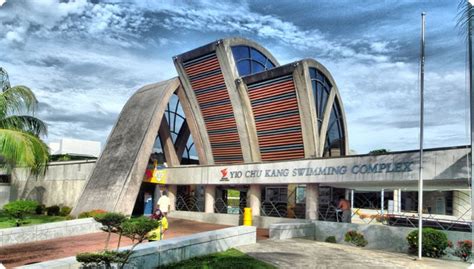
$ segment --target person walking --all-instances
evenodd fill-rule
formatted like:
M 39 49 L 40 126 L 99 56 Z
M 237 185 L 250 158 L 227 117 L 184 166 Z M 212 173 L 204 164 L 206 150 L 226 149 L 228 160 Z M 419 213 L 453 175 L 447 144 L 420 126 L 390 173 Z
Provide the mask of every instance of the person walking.
M 171 206 L 169 197 L 167 195 L 167 191 L 163 191 L 162 195 L 159 199 L 157 203 L 159 211 L 160 209 L 161 211 L 165 217 L 166 217 L 168 213 L 170 210 L 170 206 Z
M 337 207 L 339 209 L 342 211 L 342 220 L 340 221 L 347 223 L 351 223 L 351 206 L 349 201 L 341 197 L 339 200 L 339 203 Z
M 164 239 L 164 235 L 165 233 L 168 229 L 168 221 L 166 217 L 161 211 L 160 209 L 157 209 L 153 215 L 152 214 L 150 218 L 158 221 L 159 222 L 159 226 L 155 229 L 151 231 L 147 234 L 148 241 L 150 242 L 162 240 Z

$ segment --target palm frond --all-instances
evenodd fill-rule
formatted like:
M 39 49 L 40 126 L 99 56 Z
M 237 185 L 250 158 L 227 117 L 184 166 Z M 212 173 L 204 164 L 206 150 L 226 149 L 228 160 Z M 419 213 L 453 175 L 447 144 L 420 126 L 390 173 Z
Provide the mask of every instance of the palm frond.
M 48 162 L 49 154 L 49 150 L 46 144 L 37 137 L 31 134 L 14 130 L 0 129 L 0 154 L 5 160 L 7 165 L 12 167 L 19 166 L 23 166 L 30 167 L 34 174 L 44 173 Z
M 23 112 L 27 113 L 34 112 L 37 106 L 38 102 L 34 94 L 28 87 L 24 86 L 16 86 L 9 88 L 0 94 L 0 117 L 2 116 L 4 117 L 9 114 L 23 113 Z
M 466 0 L 461 0 L 458 5 L 457 21 L 456 26 L 459 30 L 459 34 L 467 41 L 468 39 L 470 23 L 469 25 L 470 20 L 473 18 L 473 8 L 471 4 Z
M 26 132 L 32 134 L 36 136 L 47 135 L 47 127 L 46 123 L 35 117 L 28 115 L 14 115 L 3 118 L 0 118 L 0 129 L 8 129 Z

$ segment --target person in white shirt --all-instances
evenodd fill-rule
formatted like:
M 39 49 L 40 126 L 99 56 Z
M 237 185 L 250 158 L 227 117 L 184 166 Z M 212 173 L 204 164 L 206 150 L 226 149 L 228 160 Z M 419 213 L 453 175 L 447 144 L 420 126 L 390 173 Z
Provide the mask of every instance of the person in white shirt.
M 163 193 L 161 197 L 159 199 L 157 203 L 158 207 L 165 216 L 167 216 L 167 214 L 170 210 L 170 200 L 168 196 L 166 191 L 163 191 Z

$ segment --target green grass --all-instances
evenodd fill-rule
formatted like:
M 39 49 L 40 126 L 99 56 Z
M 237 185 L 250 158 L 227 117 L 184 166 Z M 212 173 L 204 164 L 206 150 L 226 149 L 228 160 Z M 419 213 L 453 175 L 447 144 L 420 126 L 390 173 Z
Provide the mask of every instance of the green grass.
M 22 225 L 22 227 L 25 226 L 41 224 L 60 221 L 66 220 L 66 217 L 60 216 L 56 216 L 36 215 L 30 215 L 26 217 L 26 221 L 27 223 Z M 0 229 L 16 227 L 15 225 L 15 221 L 11 219 L 5 214 L 1 211 L 0 212 Z
M 222 252 L 200 257 L 198 257 L 161 267 L 159 268 L 166 269 L 176 268 L 185 269 L 220 269 L 218 268 L 227 269 L 272 269 L 277 268 L 266 263 L 251 257 L 235 249 L 229 249 L 228 251 Z

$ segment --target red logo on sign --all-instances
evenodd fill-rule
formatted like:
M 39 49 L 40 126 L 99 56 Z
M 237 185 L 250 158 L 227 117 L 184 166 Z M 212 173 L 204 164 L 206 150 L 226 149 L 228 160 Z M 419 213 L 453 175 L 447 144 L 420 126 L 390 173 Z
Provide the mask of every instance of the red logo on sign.
M 220 181 L 227 181 L 229 180 L 227 176 L 228 174 L 228 169 L 226 168 L 221 170 L 220 171 L 222 176 L 221 177 Z

